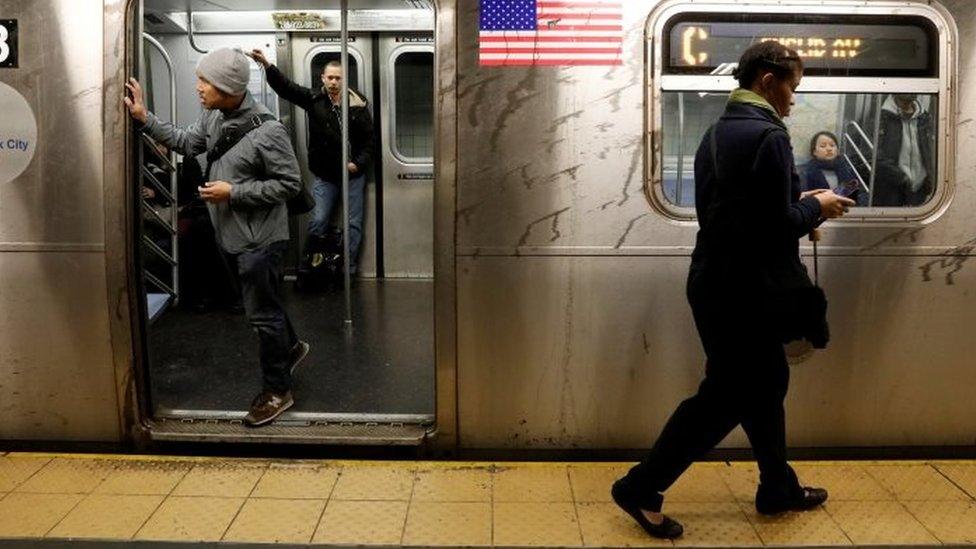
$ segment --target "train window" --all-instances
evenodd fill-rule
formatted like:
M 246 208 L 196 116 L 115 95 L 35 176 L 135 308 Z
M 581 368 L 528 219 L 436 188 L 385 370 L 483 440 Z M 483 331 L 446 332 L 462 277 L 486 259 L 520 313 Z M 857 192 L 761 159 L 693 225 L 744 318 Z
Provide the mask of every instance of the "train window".
M 430 162 L 433 156 L 433 53 L 428 51 L 408 51 L 398 55 L 394 61 L 395 83 L 394 123 L 395 133 L 394 145 L 396 153 L 402 158 Z
M 694 157 L 705 132 L 723 113 L 729 92 L 738 85 L 731 74 L 741 53 L 753 43 L 774 39 L 796 50 L 804 60 L 805 72 L 791 116 L 785 120 L 790 131 L 798 171 L 806 188 L 847 186 L 858 189 L 855 219 L 921 220 L 935 212 L 948 195 L 946 177 L 947 135 L 939 129 L 945 127 L 950 97 L 947 72 L 952 68 L 947 26 L 939 13 L 924 5 L 911 5 L 898 15 L 853 7 L 846 13 L 838 6 L 811 8 L 802 14 L 788 13 L 789 7 L 754 5 L 737 13 L 712 12 L 673 6 L 652 21 L 655 56 L 651 58 L 651 123 L 654 128 L 648 153 L 653 160 L 646 192 L 655 208 L 670 217 L 689 220 L 694 218 Z
M 318 89 L 322 87 L 321 75 L 326 65 L 330 62 L 335 61 L 339 61 L 341 55 L 339 51 L 322 51 L 313 56 L 311 63 L 311 78 L 310 87 L 314 89 Z M 350 52 L 348 60 L 350 67 L 350 71 L 348 71 L 348 86 L 359 91 L 365 91 L 360 89 L 359 84 L 359 66 L 357 58 Z
M 848 185 L 857 189 L 857 207 L 919 207 L 931 198 L 937 167 L 935 130 L 932 120 L 937 118 L 937 105 L 933 94 L 861 94 L 804 93 L 796 95 L 791 116 L 785 119 L 791 135 L 797 169 L 805 188 L 835 188 L 839 185 Z M 685 207 L 694 207 L 694 157 L 703 135 L 725 109 L 727 93 L 702 93 L 668 92 L 663 95 L 664 133 L 675 137 L 664 140 L 662 179 L 664 196 L 672 204 Z

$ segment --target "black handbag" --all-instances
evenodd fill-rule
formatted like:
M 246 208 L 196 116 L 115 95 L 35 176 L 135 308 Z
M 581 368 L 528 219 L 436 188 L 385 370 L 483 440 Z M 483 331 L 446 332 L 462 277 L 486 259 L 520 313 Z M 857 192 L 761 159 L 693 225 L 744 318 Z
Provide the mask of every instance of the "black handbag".
M 799 340 L 807 340 L 814 348 L 821 349 L 826 348 L 830 335 L 826 316 L 827 304 L 825 293 L 819 285 L 817 242 L 811 233 L 814 249 L 814 261 L 815 283 L 810 286 L 776 289 L 767 291 L 763 309 L 771 325 L 771 329 L 777 330 L 780 342 L 784 344 Z M 719 166 L 717 159 L 717 143 L 714 124 L 710 129 L 710 140 L 711 154 L 715 179 L 715 197 L 722 197 Z M 760 140 L 760 148 L 762 143 L 774 130 L 767 130 Z
M 269 113 L 263 113 L 251 117 L 247 122 L 242 123 L 232 131 L 221 135 L 214 147 L 207 152 L 207 166 L 205 171 L 199 170 L 202 175 L 202 182 L 209 181 L 210 168 L 214 162 L 236 145 L 245 135 L 262 125 L 266 121 L 275 120 L 274 116 Z M 302 180 L 299 192 L 287 200 L 286 204 L 289 216 L 301 215 L 310 211 L 315 207 L 314 199 Z M 184 162 L 198 163 L 195 157 L 188 157 Z M 197 168 L 189 167 L 189 173 L 196 173 Z

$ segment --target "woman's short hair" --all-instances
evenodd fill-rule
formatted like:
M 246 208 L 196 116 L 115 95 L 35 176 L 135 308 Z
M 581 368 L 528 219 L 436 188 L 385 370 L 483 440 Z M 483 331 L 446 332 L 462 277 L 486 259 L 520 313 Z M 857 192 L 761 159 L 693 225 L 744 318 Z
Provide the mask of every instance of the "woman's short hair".
M 745 50 L 740 58 L 737 68 L 733 72 L 733 76 L 738 80 L 740 87 L 750 89 L 758 77 L 765 71 L 772 72 L 778 79 L 788 78 L 794 71 L 803 71 L 803 63 L 797 52 L 775 41 L 770 40 L 757 43 Z
M 814 134 L 810 142 L 810 155 L 814 156 L 817 145 L 818 140 L 820 136 L 826 136 L 830 138 L 834 143 L 834 145 L 839 147 L 839 142 L 836 135 L 829 131 L 820 131 Z

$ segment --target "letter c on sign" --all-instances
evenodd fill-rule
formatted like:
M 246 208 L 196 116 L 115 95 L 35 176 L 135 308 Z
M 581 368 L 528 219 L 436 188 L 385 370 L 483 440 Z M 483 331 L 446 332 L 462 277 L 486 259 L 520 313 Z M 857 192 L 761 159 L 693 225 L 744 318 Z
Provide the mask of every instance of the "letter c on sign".
M 9 35 L 8 29 L 4 26 L 0 24 L 0 62 L 6 61 L 9 56 L 10 52 L 9 46 L 7 42 Z

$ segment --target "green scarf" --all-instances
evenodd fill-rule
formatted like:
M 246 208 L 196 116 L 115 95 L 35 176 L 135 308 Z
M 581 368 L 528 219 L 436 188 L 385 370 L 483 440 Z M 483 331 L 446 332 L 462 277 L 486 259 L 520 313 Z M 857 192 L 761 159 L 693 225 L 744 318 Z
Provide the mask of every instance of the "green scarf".
M 783 124 L 783 121 L 773 106 L 764 98 L 758 94 L 750 90 L 743 88 L 737 88 L 730 93 L 728 103 L 734 103 L 749 104 L 767 110 L 773 114 L 777 121 Z

